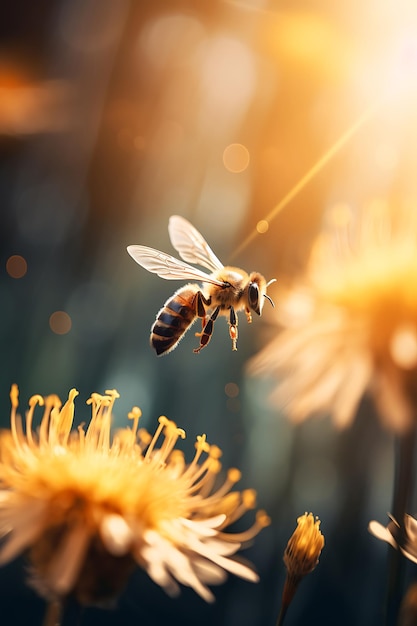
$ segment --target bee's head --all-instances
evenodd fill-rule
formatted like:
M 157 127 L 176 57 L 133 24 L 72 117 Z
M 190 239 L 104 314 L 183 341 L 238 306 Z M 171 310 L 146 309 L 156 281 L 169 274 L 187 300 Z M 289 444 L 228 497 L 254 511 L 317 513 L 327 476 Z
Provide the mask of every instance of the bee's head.
M 272 299 L 268 296 L 266 292 L 269 285 L 277 279 L 273 279 L 267 282 L 263 276 L 256 272 L 252 272 L 249 277 L 249 281 L 247 291 L 248 307 L 259 315 L 261 315 L 264 302 L 264 298 L 268 299 L 272 306 L 274 306 Z

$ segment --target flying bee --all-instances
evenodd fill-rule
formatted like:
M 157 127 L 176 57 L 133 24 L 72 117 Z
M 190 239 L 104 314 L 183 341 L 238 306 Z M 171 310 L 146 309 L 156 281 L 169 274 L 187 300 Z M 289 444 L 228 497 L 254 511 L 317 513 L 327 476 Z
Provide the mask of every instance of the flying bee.
M 201 234 L 185 218 L 175 215 L 170 217 L 168 229 L 171 242 L 183 261 L 161 251 L 141 245 L 129 245 L 127 250 L 134 260 L 145 269 L 167 280 L 197 280 L 204 284 L 204 288 L 194 283 L 185 285 L 176 291 L 165 303 L 158 313 L 151 330 L 150 341 L 158 356 L 171 352 L 198 317 L 202 319 L 202 330 L 195 335 L 200 338 L 200 345 L 193 351 L 198 354 L 209 342 L 213 332 L 214 323 L 219 314 L 228 317 L 229 333 L 232 343 L 232 350 L 237 350 L 238 328 L 237 311 L 244 309 L 248 323 L 252 323 L 252 311 L 261 315 L 265 298 L 274 306 L 272 299 L 266 292 L 268 287 L 275 279 L 268 281 L 258 272 L 247 273 L 242 269 L 223 265 L 211 249 Z M 211 271 L 210 275 L 188 264 L 197 264 Z

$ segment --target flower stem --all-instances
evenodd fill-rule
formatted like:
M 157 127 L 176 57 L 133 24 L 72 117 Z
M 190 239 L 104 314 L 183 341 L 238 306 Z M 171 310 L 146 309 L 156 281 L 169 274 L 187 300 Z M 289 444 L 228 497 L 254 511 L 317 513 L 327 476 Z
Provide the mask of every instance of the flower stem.
M 394 487 L 392 509 L 392 514 L 402 529 L 404 526 L 405 514 L 410 511 L 410 505 L 413 491 L 414 459 L 416 440 L 416 428 L 414 428 L 399 436 L 396 442 Z M 400 550 L 390 550 L 388 554 L 388 573 L 386 615 L 386 626 L 394 626 L 397 622 L 397 618 L 402 596 L 402 591 L 404 580 L 404 558 Z
M 62 603 L 58 600 L 53 600 L 48 604 L 43 622 L 43 626 L 60 626 L 61 622 L 62 610 Z
M 279 614 L 276 624 L 276 626 L 282 626 L 284 622 L 284 620 L 287 610 L 288 606 L 285 606 L 281 605 L 280 613 Z
M 79 626 L 81 623 L 81 608 L 75 600 L 67 598 L 60 600 L 51 600 L 48 604 L 42 626 Z
M 282 596 L 280 612 L 277 619 L 276 626 L 282 626 L 289 606 L 295 594 L 301 579 L 287 574 L 285 582 Z

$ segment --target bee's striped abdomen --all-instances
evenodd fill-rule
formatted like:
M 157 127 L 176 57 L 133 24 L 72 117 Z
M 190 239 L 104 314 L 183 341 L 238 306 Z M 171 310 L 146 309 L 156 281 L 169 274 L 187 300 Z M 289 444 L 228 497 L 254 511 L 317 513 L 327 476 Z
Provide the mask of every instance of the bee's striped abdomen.
M 174 349 L 182 337 L 195 320 L 197 316 L 196 311 L 195 296 L 199 289 L 198 285 L 188 285 L 178 290 L 172 297 L 170 297 L 158 313 L 151 330 L 150 343 L 155 350 L 157 355 L 161 355 Z

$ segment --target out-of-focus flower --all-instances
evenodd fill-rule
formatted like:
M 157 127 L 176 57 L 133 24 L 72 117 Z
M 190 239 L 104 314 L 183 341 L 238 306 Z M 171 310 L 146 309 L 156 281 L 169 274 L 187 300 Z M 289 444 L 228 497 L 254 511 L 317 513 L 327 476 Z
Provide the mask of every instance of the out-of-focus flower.
M 320 530 L 320 520 L 314 517 L 312 513 L 306 513 L 297 519 L 297 527 L 289 540 L 284 553 L 284 562 L 287 570 L 287 574 L 282 597 L 281 612 L 278 620 L 278 624 L 283 623 L 284 617 L 297 589 L 300 582 L 305 576 L 313 571 L 318 563 L 319 557 L 324 546 L 324 537 Z
M 390 515 L 390 521 L 386 527 L 376 521 L 369 522 L 369 531 L 376 537 L 388 543 L 393 547 L 400 550 L 407 558 L 417 564 L 417 519 L 407 514 L 404 516 L 404 523 L 402 527 L 395 518 Z
M 373 201 L 354 220 L 345 206 L 333 211 L 330 227 L 320 235 L 313 249 L 305 278 L 277 303 L 284 331 L 252 360 L 250 371 L 275 376 L 279 380 L 272 399 L 281 407 L 285 407 L 294 421 L 300 421 L 315 413 L 330 413 L 339 427 L 350 425 L 365 390 L 371 392 L 382 421 L 391 429 L 398 432 L 406 430 L 412 423 L 417 397 L 417 233 L 417 209 L 399 206 L 394 209 L 381 202 Z
M 137 563 L 170 595 L 179 593 L 179 583 L 192 587 L 206 602 L 214 599 L 208 585 L 221 583 L 230 572 L 250 581 L 257 581 L 257 575 L 250 566 L 231 558 L 245 543 L 253 538 L 269 521 L 265 513 L 260 510 L 252 526 L 243 533 L 226 532 L 227 527 L 256 505 L 253 490 L 231 491 L 241 475 L 237 469 L 229 470 L 226 479 L 218 485 L 221 450 L 208 444 L 204 435 L 197 438 L 195 457 L 186 465 L 182 452 L 175 448 L 178 438 L 186 435 L 175 423 L 162 416 L 154 436 L 137 426 L 141 411 L 135 406 L 129 414 L 133 426 L 118 431 L 111 440 L 111 415 L 118 393 L 113 389 L 102 396 L 94 392 L 88 401 L 93 411 L 88 427 L 81 426 L 72 431 L 76 390 L 72 389 L 63 407 L 57 396 L 32 396 L 24 425 L 18 413 L 18 388 L 12 386 L 11 430 L 2 432 L 0 439 L 0 535 L 4 535 L 0 556 L 0 562 L 4 564 L 23 552 L 27 555 L 33 571 L 33 583 L 39 592 L 51 601 L 71 595 L 82 604 L 110 602 L 121 591 Z M 43 416 L 37 431 L 32 426 L 36 404 L 44 406 Z
M 35 82 L 31 81 L 17 71 L 6 71 L 0 66 L 0 135 L 26 135 L 38 133 L 59 132 L 67 130 L 70 125 L 70 118 L 73 95 L 69 82 L 56 80 Z

